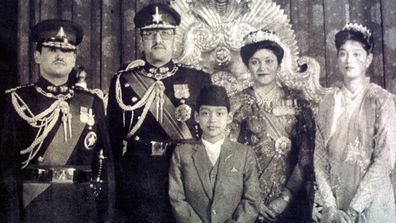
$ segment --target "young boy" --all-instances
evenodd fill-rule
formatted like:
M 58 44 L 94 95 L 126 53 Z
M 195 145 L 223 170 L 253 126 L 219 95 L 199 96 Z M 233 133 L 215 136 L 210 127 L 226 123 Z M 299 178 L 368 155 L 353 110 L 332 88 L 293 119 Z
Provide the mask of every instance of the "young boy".
M 193 144 L 189 143 L 177 146 L 172 158 L 169 174 L 169 194 L 173 212 L 177 222 L 195 223 L 200 222 L 208 223 L 227 222 L 254 222 L 258 215 L 257 206 L 259 199 L 259 188 L 256 159 L 253 151 L 241 144 L 231 141 L 225 137 L 226 126 L 233 120 L 230 111 L 230 102 L 224 87 L 210 85 L 202 88 L 196 103 L 195 118 L 203 132 L 202 139 Z

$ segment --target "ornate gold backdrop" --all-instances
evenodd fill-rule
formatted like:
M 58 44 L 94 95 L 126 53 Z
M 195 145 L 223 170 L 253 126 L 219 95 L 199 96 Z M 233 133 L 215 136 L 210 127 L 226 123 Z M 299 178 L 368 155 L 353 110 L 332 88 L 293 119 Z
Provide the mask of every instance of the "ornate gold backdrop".
M 133 18 L 137 10 L 149 3 L 156 2 L 169 2 L 164 0 L 138 0 L 134 1 L 125 0 L 18 0 L 18 80 L 23 84 L 37 80 L 37 67 L 34 63 L 32 55 L 33 45 L 29 43 L 28 36 L 29 28 L 39 21 L 48 18 L 60 18 L 71 19 L 81 24 L 85 31 L 85 36 L 79 52 L 78 63 L 86 68 L 88 75 L 88 86 L 93 87 L 99 87 L 106 91 L 113 73 L 123 64 L 140 56 L 140 40 L 134 27 Z M 289 18 L 294 31 L 300 56 L 309 56 L 315 58 L 321 66 L 320 79 L 322 85 L 327 86 L 337 84 L 340 80 L 335 63 L 336 55 L 333 38 L 336 31 L 344 26 L 346 21 L 363 23 L 373 30 L 376 37 L 375 57 L 370 71 L 373 81 L 396 93 L 396 30 L 395 26 L 396 20 L 396 2 L 392 0 L 372 0 L 368 1 L 346 0 L 274 0 Z M 244 1 L 217 0 L 217 2 L 232 3 Z

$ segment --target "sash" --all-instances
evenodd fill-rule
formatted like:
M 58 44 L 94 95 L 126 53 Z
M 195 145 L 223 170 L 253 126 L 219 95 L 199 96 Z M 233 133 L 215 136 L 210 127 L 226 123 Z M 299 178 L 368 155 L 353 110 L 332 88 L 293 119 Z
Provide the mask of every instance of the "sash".
M 78 112 L 79 107 L 70 105 L 70 111 L 73 116 L 71 120 L 72 133 L 73 135 L 71 139 L 70 137 L 66 143 L 64 137 L 64 131 L 61 123 L 53 139 L 47 148 L 43 156 L 43 161 L 39 166 L 63 166 L 66 164 L 75 148 L 84 129 L 86 124 L 81 122 L 78 115 L 79 111 Z M 52 184 L 46 183 L 23 183 L 23 203 L 24 209 L 36 198 L 48 188 Z
M 155 106 L 150 106 L 149 110 L 150 112 L 168 135 L 170 138 L 178 140 L 191 139 L 192 137 L 191 133 L 186 123 L 179 121 L 175 120 L 173 116 L 174 116 L 176 108 L 175 107 L 167 96 L 164 93 L 163 97 L 164 101 L 163 110 L 163 114 L 164 114 L 162 122 L 157 119 L 159 119 L 156 114 L 156 110 Z M 151 85 L 155 83 L 153 79 L 143 76 L 136 72 L 131 75 L 125 75 L 124 78 L 128 81 L 132 88 L 139 97 L 142 98 L 147 90 Z
M 288 137 L 288 135 L 283 125 L 278 121 L 276 116 L 273 115 L 266 112 L 262 112 L 260 115 L 262 116 L 265 122 L 265 123 L 269 128 L 265 129 L 267 130 L 269 135 L 275 140 L 283 136 L 286 137 Z

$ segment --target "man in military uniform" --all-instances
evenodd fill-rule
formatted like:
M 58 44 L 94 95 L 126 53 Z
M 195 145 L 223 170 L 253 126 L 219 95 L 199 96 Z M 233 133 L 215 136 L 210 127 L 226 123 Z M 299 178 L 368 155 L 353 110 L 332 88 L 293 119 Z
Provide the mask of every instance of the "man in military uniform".
M 144 51 L 144 60 L 135 60 L 113 77 L 110 88 L 108 112 L 110 135 L 114 152 L 116 166 L 117 192 L 117 199 L 116 206 L 124 216 L 125 222 L 174 222 L 168 195 L 168 173 L 171 155 L 177 142 L 196 139 L 198 128 L 192 117 L 195 107 L 195 101 L 201 87 L 211 83 L 210 75 L 204 72 L 185 67 L 172 61 L 176 25 L 180 25 L 180 15 L 166 4 L 151 4 L 141 9 L 136 15 L 134 19 L 135 24 L 140 30 Z
M 37 42 L 34 58 L 39 67 L 40 77 L 37 83 L 12 89 L 6 91 L 5 116 L 1 133 L 0 174 L 0 222 L 73 222 L 104 222 L 111 219 L 111 211 L 113 198 L 114 184 L 112 169 L 112 158 L 109 139 L 104 114 L 104 106 L 100 90 L 90 90 L 75 86 L 75 72 L 72 72 L 76 62 L 76 55 L 77 45 L 82 41 L 83 33 L 81 26 L 71 21 L 63 20 L 45 20 L 34 26 L 31 32 L 32 41 Z

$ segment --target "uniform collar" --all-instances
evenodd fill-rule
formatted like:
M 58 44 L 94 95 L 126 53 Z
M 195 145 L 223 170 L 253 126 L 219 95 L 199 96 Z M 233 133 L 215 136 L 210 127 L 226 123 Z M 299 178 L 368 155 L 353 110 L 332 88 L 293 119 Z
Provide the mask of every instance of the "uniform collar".
M 142 70 L 141 70 L 144 75 L 150 77 L 160 80 L 171 76 L 175 74 L 178 68 L 175 63 L 171 60 L 166 64 L 160 67 L 156 67 L 151 64 L 147 62 L 145 64 L 142 68 Z
M 56 86 L 49 82 L 49 81 L 42 77 L 40 77 L 36 85 L 38 87 L 39 87 L 46 92 L 52 93 L 52 94 L 56 95 L 61 94 L 65 94 L 69 93 L 71 89 L 69 85 L 69 81 L 68 80 L 65 84 L 58 86 Z

